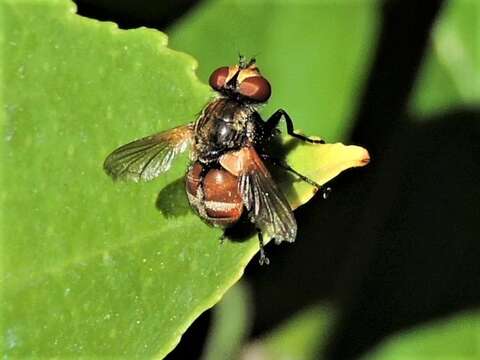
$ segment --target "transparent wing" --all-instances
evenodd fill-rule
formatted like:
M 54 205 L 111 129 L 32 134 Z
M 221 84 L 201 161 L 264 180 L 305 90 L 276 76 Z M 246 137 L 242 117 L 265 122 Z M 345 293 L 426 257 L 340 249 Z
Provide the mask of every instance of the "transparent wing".
M 147 137 L 132 142 L 122 146 L 113 151 L 106 159 L 104 163 L 104 171 L 115 180 L 147 181 L 151 180 L 170 169 L 173 159 L 179 154 L 185 151 L 193 141 L 193 125 L 190 124 L 178 127 Z
M 265 236 L 272 237 L 277 244 L 283 241 L 291 242 L 295 241 L 297 230 L 297 225 L 291 208 L 285 197 L 277 186 L 260 158 L 253 147 L 248 147 L 248 153 L 249 160 L 243 162 L 243 169 L 240 173 L 239 190 L 242 195 L 244 204 L 250 214 L 252 220 Z

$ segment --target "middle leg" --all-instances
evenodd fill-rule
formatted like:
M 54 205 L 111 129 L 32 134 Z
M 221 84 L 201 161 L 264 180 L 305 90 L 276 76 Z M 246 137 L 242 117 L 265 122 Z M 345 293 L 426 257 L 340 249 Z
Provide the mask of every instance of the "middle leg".
M 322 192 L 322 197 L 326 199 L 331 191 L 331 188 L 329 187 L 322 186 L 306 176 L 298 172 L 285 162 L 279 159 L 274 158 L 267 154 L 261 154 L 262 158 L 272 163 L 272 164 L 292 173 L 302 180 L 315 187 Z

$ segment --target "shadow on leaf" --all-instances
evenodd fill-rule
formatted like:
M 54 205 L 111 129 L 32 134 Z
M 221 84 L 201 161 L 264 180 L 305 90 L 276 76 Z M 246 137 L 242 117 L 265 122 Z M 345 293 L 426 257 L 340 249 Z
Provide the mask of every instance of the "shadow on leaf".
M 164 187 L 159 193 L 156 200 L 155 205 L 158 210 L 167 218 L 183 216 L 188 214 L 191 210 L 187 200 L 185 189 L 185 181 L 183 176 Z

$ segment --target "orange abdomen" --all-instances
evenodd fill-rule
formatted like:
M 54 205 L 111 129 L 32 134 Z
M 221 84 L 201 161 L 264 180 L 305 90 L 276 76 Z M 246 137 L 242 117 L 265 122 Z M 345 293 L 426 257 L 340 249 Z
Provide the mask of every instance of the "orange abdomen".
M 210 169 L 205 172 L 203 166 L 197 161 L 188 171 L 186 179 L 186 186 L 188 198 L 191 205 L 203 219 L 215 226 L 226 227 L 233 224 L 238 221 L 241 216 L 243 209 L 243 203 L 242 198 L 238 190 L 238 178 L 227 171 L 223 169 Z

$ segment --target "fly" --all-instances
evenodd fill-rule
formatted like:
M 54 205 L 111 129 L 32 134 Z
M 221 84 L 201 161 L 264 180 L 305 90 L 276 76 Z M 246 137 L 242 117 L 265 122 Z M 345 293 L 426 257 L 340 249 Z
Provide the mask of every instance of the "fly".
M 285 120 L 288 134 L 302 141 L 316 144 L 325 143 L 294 132 L 293 121 L 284 110 L 279 109 L 265 122 L 257 111 L 271 96 L 271 86 L 267 79 L 261 75 L 254 58 L 247 62 L 241 57 L 238 65 L 217 68 L 210 76 L 209 84 L 219 95 L 206 105 L 196 121 L 137 140 L 122 146 L 112 152 L 104 161 L 104 169 L 114 180 L 149 181 L 168 171 L 177 155 L 189 149 L 191 162 L 186 174 L 186 193 L 191 207 L 206 223 L 226 229 L 237 223 L 243 215 L 248 217 L 257 229 L 260 248 L 260 264 L 269 264 L 269 259 L 265 256 L 263 239 L 265 235 L 277 243 L 294 241 L 297 233 L 297 225 L 291 207 L 262 160 L 268 160 L 273 164 L 293 173 L 320 190 L 321 186 L 265 151 L 265 146 L 277 133 L 277 127 L 281 119 Z

